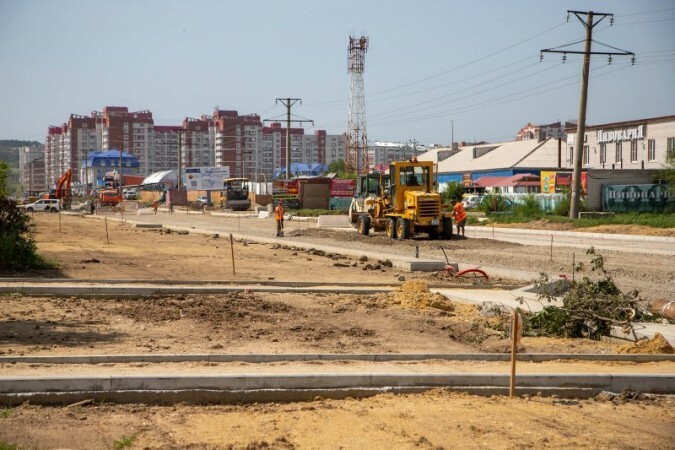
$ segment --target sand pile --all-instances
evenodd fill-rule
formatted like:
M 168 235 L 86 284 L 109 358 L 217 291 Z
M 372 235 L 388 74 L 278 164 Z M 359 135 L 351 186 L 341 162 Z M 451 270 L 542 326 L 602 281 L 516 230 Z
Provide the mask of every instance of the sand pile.
M 624 345 L 618 349 L 618 353 L 627 354 L 673 354 L 673 348 L 665 338 L 660 333 L 656 333 L 652 339 L 648 340 L 641 340 L 633 344 Z
M 416 309 L 431 308 L 440 309 L 446 311 L 454 311 L 455 307 L 454 303 L 450 301 L 442 295 L 437 293 L 431 293 L 426 282 L 422 280 L 413 280 L 403 283 L 399 290 L 392 294 L 395 302 L 406 308 Z

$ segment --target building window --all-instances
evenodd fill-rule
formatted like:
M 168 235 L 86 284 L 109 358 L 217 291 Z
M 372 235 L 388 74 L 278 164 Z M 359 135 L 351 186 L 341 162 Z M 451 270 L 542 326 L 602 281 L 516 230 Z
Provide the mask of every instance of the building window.
M 675 137 L 670 137 L 668 138 L 667 139 L 667 159 L 675 158 Z
M 631 162 L 637 162 L 638 160 L 638 142 L 634 140 L 635 141 L 631 141 L 631 152 L 630 154 Z
M 605 143 L 601 143 L 600 146 L 600 163 L 603 164 L 607 162 L 606 159 L 606 145 Z
M 574 149 L 573 147 L 569 147 L 569 165 L 571 165 L 571 167 L 574 163 Z
M 583 150 L 583 163 L 584 165 L 588 165 L 590 162 L 589 147 L 588 145 L 584 145 Z
M 655 139 L 649 139 L 648 142 L 648 161 L 655 161 L 656 157 Z
M 616 144 L 615 157 L 615 163 L 620 163 L 622 160 L 622 144 L 621 142 L 617 142 Z

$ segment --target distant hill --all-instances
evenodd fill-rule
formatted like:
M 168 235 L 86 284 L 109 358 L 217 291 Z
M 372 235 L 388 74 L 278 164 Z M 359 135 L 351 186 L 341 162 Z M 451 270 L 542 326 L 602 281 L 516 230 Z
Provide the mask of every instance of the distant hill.
M 5 161 L 13 168 L 19 168 L 19 153 L 17 149 L 18 147 L 27 146 L 33 146 L 42 145 L 42 143 L 35 141 L 13 140 L 0 140 L 0 160 Z

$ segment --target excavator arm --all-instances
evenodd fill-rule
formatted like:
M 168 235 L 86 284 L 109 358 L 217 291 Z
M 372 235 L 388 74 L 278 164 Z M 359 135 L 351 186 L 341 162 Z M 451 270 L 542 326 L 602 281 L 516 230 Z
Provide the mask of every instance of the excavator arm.
M 71 194 L 71 180 L 72 174 L 71 169 L 69 169 L 58 179 L 55 196 L 58 199 L 65 197 L 65 198 L 69 198 Z M 65 184 L 65 189 L 63 188 Z

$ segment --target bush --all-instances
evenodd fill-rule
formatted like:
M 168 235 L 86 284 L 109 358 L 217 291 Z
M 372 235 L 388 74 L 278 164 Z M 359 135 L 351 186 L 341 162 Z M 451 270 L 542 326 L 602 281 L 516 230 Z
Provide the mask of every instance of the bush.
M 544 211 L 539 202 L 533 194 L 525 196 L 523 204 L 517 205 L 516 209 L 518 213 L 525 216 L 533 217 L 540 217 L 544 215 Z
M 36 246 L 29 229 L 29 219 L 24 210 L 17 208 L 16 202 L 4 196 L 0 196 L 0 270 L 18 270 L 47 268 L 51 266 L 41 258 L 36 252 Z
M 492 213 L 506 212 L 511 210 L 513 206 L 513 202 L 504 197 L 499 194 L 491 193 L 482 198 L 479 208 L 481 211 L 488 215 Z

